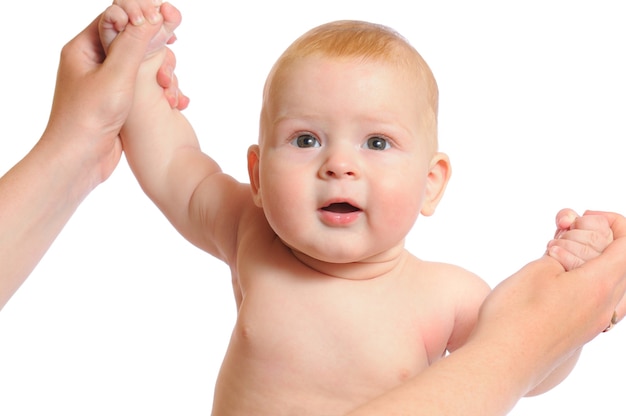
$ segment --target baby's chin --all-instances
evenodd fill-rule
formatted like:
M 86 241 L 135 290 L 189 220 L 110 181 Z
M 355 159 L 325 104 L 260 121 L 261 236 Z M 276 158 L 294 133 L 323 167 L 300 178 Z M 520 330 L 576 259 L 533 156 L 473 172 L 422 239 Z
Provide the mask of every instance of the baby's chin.
M 325 276 L 353 280 L 367 280 L 379 277 L 391 272 L 399 266 L 403 257 L 408 253 L 402 245 L 393 248 L 382 253 L 378 253 L 365 256 L 337 256 L 336 253 L 312 253 L 286 245 L 291 251 L 295 258 L 308 268 Z
M 331 252 L 330 250 L 324 251 L 315 250 L 305 247 L 301 247 L 291 244 L 286 243 L 285 241 L 281 239 L 284 245 L 290 249 L 294 256 L 303 263 L 307 265 L 310 263 L 316 264 L 321 263 L 331 265 L 345 265 L 364 262 L 370 256 L 357 255 L 353 253 L 339 253 L 336 251 Z

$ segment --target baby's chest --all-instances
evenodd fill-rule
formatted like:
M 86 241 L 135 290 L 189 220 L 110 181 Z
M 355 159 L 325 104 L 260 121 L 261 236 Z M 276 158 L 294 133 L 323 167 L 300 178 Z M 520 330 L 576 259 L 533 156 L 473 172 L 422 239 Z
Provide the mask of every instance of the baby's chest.
M 254 358 L 250 362 L 272 362 L 273 371 L 295 372 L 310 379 L 323 381 L 332 380 L 340 385 L 358 380 L 363 383 L 389 388 L 413 376 L 427 367 L 434 357 L 441 357 L 447 341 L 445 331 L 438 333 L 439 327 L 433 320 L 439 319 L 434 307 L 420 305 L 418 297 L 390 291 L 366 290 L 339 290 L 332 284 L 324 290 L 323 286 L 314 284 L 309 287 L 285 289 L 274 287 L 253 286 L 246 294 L 240 307 L 238 319 L 230 346 Z

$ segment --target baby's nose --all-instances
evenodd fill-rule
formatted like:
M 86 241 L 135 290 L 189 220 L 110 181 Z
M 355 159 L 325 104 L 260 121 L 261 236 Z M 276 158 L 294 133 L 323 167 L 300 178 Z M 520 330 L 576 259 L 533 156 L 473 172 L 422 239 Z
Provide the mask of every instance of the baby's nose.
M 356 156 L 349 152 L 335 152 L 328 157 L 325 162 L 320 168 L 320 176 L 325 179 L 356 179 L 359 175 L 358 165 Z

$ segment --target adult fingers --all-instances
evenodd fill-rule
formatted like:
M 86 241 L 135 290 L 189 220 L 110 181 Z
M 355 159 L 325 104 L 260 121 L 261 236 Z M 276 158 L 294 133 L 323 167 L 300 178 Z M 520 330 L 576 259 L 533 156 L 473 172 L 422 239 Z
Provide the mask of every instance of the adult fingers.
M 591 252 L 591 249 L 585 245 L 577 242 L 560 239 L 556 239 L 551 241 L 548 247 L 548 254 L 553 258 L 560 262 L 566 271 L 572 270 L 584 264 L 586 258 L 592 258 L 597 256 L 601 253 L 595 252 Z

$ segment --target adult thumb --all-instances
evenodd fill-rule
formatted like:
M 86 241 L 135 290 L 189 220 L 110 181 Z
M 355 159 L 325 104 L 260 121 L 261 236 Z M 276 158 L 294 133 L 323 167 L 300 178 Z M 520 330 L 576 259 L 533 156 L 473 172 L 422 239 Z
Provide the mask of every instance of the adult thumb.
M 129 81 L 134 82 L 140 65 L 144 59 L 149 44 L 151 40 L 159 30 L 162 24 L 162 19 L 156 23 L 146 22 L 139 25 L 129 25 L 114 39 L 109 48 L 108 54 L 102 66 L 106 67 L 117 76 L 129 79 Z

